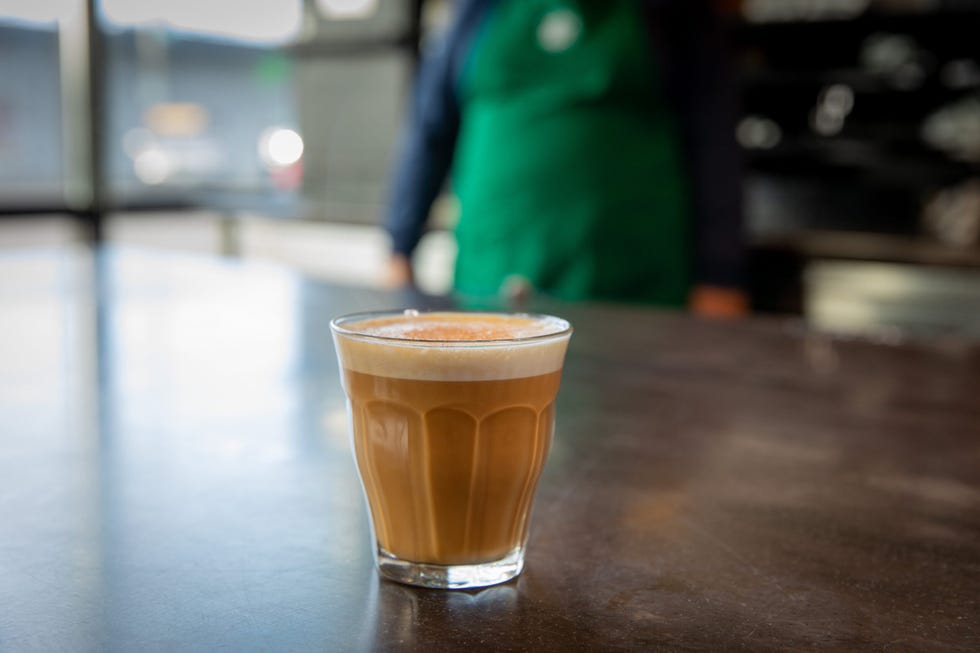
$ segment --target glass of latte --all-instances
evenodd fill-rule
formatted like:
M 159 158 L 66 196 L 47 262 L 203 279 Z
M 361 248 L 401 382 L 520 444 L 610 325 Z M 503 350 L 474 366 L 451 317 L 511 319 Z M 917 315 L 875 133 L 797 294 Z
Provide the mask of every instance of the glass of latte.
M 481 587 L 507 581 L 522 572 L 532 499 L 553 438 L 555 404 L 565 353 L 572 330 L 567 321 L 548 315 L 411 311 L 348 315 L 331 321 L 350 418 L 352 447 L 368 506 L 375 544 L 375 559 L 381 576 L 404 583 L 437 588 Z

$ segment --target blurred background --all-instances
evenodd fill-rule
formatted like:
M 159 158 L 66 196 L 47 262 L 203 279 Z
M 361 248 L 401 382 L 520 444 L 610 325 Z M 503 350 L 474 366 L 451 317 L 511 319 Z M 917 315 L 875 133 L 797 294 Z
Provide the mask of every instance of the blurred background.
M 96 242 L 275 261 L 319 278 L 348 285 L 377 286 L 389 244 L 379 222 L 389 166 L 418 56 L 451 17 L 452 0 L 62 0 L 0 0 L 0 255 L 28 248 L 77 247 Z M 732 0 L 721 3 L 732 33 L 743 104 L 736 136 L 748 159 L 746 207 L 751 247 L 750 289 L 756 310 L 799 315 L 816 328 L 845 333 L 980 338 L 980 0 Z M 451 286 L 453 201 L 438 202 L 433 226 L 418 252 L 418 283 L 428 293 L 446 293 Z

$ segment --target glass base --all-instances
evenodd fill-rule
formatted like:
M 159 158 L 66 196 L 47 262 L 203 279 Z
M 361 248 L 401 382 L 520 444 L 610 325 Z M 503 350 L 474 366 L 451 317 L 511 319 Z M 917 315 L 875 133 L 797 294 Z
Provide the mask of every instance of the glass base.
M 518 576 L 524 568 L 524 547 L 514 550 L 499 560 L 486 563 L 463 565 L 444 565 L 409 562 L 398 558 L 379 547 L 377 557 L 377 564 L 379 572 L 384 578 L 405 584 L 429 588 L 444 589 L 460 589 L 484 587 L 506 582 Z

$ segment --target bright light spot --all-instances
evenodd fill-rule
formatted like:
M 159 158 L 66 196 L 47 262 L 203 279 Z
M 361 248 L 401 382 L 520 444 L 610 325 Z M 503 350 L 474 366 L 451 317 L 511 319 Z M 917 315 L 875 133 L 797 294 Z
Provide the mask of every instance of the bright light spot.
M 924 50 L 912 37 L 902 34 L 875 33 L 866 38 L 862 45 L 860 56 L 862 67 L 869 72 L 884 77 L 897 89 L 908 91 L 916 89 L 923 84 L 928 74 L 927 66 L 931 68 L 930 60 L 933 56 Z
M 300 135 L 295 130 L 279 127 L 274 127 L 265 130 L 260 137 L 259 144 L 259 155 L 267 165 L 277 167 L 285 167 L 293 164 L 301 159 L 304 149 L 304 144 Z
M 557 9 L 546 14 L 540 23 L 537 30 L 537 37 L 540 47 L 545 51 L 551 53 L 560 53 L 570 48 L 577 41 L 582 29 L 581 19 L 573 11 L 566 9 Z
M 143 115 L 143 122 L 156 134 L 167 136 L 197 136 L 207 128 L 210 118 L 208 111 L 201 105 L 189 102 L 181 103 L 157 103 L 148 108 Z
M 737 125 L 736 138 L 740 145 L 747 149 L 770 149 L 778 145 L 782 139 L 782 131 L 778 124 L 770 119 L 759 116 L 747 116 Z
M 190 31 L 267 44 L 280 44 L 294 39 L 299 33 L 302 22 L 302 0 L 210 0 L 204 3 L 197 0 L 169 0 L 163 3 L 156 0 L 101 0 L 102 12 L 110 22 L 124 26 L 165 26 L 173 29 Z
M 847 117 L 854 108 L 855 98 L 853 88 L 844 84 L 834 84 L 824 89 L 819 95 L 816 108 L 811 115 L 811 125 L 816 132 L 825 136 L 836 135 L 842 131 Z
M 350 20 L 367 18 L 376 13 L 378 5 L 378 0 L 318 0 L 317 4 L 320 9 L 328 18 L 340 20 Z
M 842 84 L 835 84 L 826 88 L 822 94 L 821 103 L 831 112 L 837 115 L 845 116 L 849 114 L 854 106 L 854 92 L 849 86 Z
M 922 132 L 925 140 L 932 146 L 945 151 L 951 156 L 965 161 L 980 162 L 980 98 L 969 97 L 941 108 L 926 119 Z
M 166 181 L 174 171 L 174 162 L 169 154 L 161 148 L 153 146 L 144 150 L 135 157 L 133 164 L 135 173 L 140 180 L 149 185 L 158 185 Z

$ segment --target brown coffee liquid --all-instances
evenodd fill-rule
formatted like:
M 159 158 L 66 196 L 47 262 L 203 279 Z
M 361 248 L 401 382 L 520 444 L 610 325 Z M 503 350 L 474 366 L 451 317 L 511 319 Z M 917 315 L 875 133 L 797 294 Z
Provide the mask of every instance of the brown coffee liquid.
M 396 557 L 417 562 L 447 565 L 471 564 L 498 560 L 525 543 L 531 502 L 553 437 L 554 401 L 560 382 L 561 370 L 538 376 L 484 381 L 438 381 L 381 377 L 344 369 L 345 384 L 351 403 L 355 453 L 380 548 Z

